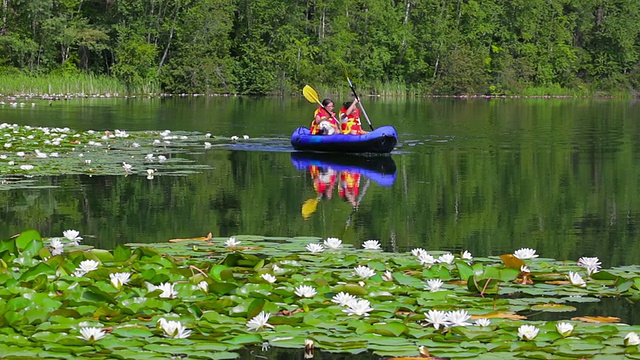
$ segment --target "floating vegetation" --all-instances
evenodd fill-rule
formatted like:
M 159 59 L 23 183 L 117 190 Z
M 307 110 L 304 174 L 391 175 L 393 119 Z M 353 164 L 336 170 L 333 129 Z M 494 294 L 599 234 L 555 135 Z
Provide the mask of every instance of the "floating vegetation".
M 248 136 L 233 140 L 229 138 L 194 132 L 173 131 L 147 131 L 129 132 L 120 130 L 108 131 L 77 131 L 67 128 L 55 128 L 24 126 L 3 123 L 0 127 L 0 189 L 31 187 L 37 186 L 37 182 L 32 179 L 36 176 L 69 175 L 77 174 L 94 175 L 143 175 L 150 179 L 160 175 L 184 176 L 209 167 L 205 165 L 195 164 L 192 160 L 180 155 L 192 152 L 196 149 L 207 149 L 214 146 L 227 145 L 231 142 L 248 140 Z
M 432 356 L 448 358 L 574 358 L 623 357 L 638 358 L 639 327 L 620 324 L 620 319 L 604 316 L 570 316 L 583 303 L 596 302 L 603 297 L 622 297 L 635 301 L 640 294 L 640 267 L 602 269 L 598 258 L 582 258 L 576 262 L 542 258 L 532 249 L 523 249 L 498 257 L 474 257 L 468 252 L 453 254 L 415 249 L 409 254 L 388 253 L 371 246 L 365 248 L 341 243 L 339 239 L 238 236 L 231 239 L 206 236 L 155 244 L 126 244 L 109 251 L 84 246 L 79 232 L 68 230 L 63 237 L 42 239 L 37 231 L 30 230 L 0 242 L 0 353 L 29 357 L 64 358 L 70 355 L 115 358 L 164 358 L 168 356 L 214 359 L 237 358 L 245 347 L 305 349 L 310 357 L 316 351 L 359 354 L 367 351 L 380 356 Z M 521 314 L 532 311 L 567 314 L 561 321 L 533 321 Z M 585 283 L 572 283 L 569 273 L 579 274 Z

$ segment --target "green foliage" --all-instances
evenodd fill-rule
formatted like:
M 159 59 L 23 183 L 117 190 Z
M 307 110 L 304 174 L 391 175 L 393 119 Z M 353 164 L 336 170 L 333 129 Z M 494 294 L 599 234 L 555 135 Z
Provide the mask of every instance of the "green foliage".
M 640 60 L 640 4 L 633 0 L 580 1 L 574 0 L 536 0 L 447 2 L 432 0 L 417 1 L 353 0 L 294 1 L 278 0 L 126 0 L 101 2 L 33 0 L 4 2 L 0 9 L 0 65 L 31 74 L 74 74 L 79 70 L 94 75 L 114 76 L 124 82 L 130 92 L 158 91 L 200 93 L 232 92 L 246 94 L 296 93 L 307 83 L 323 84 L 339 91 L 345 85 L 341 69 L 346 65 L 365 93 L 403 95 L 414 93 L 481 94 L 519 94 L 529 87 L 557 87 L 568 90 L 617 92 L 638 88 L 634 79 Z

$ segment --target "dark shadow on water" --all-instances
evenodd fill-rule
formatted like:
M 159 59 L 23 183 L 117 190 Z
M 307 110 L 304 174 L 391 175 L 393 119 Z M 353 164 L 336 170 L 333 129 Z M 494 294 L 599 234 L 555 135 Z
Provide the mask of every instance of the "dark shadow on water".
M 569 320 L 575 317 L 592 316 L 615 317 L 620 318 L 620 322 L 631 325 L 635 325 L 640 324 L 640 302 L 629 298 L 622 298 L 606 297 L 601 298 L 599 302 L 587 303 L 582 303 L 567 301 L 565 305 L 573 306 L 578 310 L 571 312 L 545 312 L 527 311 L 519 312 L 520 315 L 527 316 L 528 319 L 534 321 L 552 321 Z M 549 302 L 553 302 L 554 298 L 549 298 Z
M 262 351 L 260 347 L 250 347 L 239 351 L 241 359 L 246 359 L 291 360 L 303 360 L 307 359 L 318 360 L 350 360 L 354 359 L 363 360 L 380 360 L 381 357 L 370 353 L 364 352 L 356 354 L 327 352 L 320 349 L 315 349 L 313 353 L 313 357 L 305 358 L 305 352 L 303 348 L 297 349 L 292 349 L 271 347 L 270 350 Z

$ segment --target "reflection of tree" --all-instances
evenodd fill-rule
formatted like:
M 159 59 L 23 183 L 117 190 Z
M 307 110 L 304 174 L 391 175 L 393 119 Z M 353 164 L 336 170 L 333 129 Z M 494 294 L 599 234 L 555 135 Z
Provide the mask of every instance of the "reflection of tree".
M 308 172 L 296 171 L 287 153 L 215 150 L 194 156 L 199 164 L 209 165 L 212 169 L 184 177 L 158 176 L 150 182 L 144 176 L 108 177 L 66 176 L 38 180 L 41 185 L 55 185 L 59 188 L 0 191 L 0 226 L 14 233 L 34 226 L 45 236 L 60 236 L 65 229 L 76 228 L 84 234 L 95 235 L 98 246 L 112 247 L 117 243 L 162 241 L 176 237 L 202 236 L 211 231 L 214 236 L 229 236 L 242 233 L 272 236 L 305 236 L 336 237 L 358 245 L 366 239 L 379 239 L 387 249 L 392 240 L 400 252 L 416 247 L 459 252 L 467 248 L 476 256 L 498 255 L 524 247 L 536 248 L 541 255 L 576 261 L 581 256 L 600 256 L 604 265 L 640 263 L 640 246 L 637 242 L 640 195 L 637 190 L 638 126 L 624 108 L 611 105 L 577 107 L 570 102 L 530 102 L 524 111 L 521 103 L 505 103 L 500 107 L 502 121 L 496 121 L 493 105 L 479 102 L 455 107 L 447 102 L 434 102 L 431 116 L 435 118 L 475 118 L 462 126 L 433 124 L 433 134 L 456 134 L 450 141 L 415 148 L 417 153 L 395 156 L 401 181 L 388 188 L 372 184 L 346 233 L 345 223 L 352 206 L 337 199 L 325 202 L 308 222 L 301 219 L 300 208 L 303 201 L 315 195 Z M 520 129 L 534 126 L 542 135 Z M 607 112 L 608 122 L 600 122 L 606 115 L 591 112 Z

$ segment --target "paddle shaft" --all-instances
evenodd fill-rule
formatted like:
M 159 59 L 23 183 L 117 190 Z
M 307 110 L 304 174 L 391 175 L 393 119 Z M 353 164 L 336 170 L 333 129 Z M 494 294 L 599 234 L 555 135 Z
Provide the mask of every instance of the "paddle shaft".
M 358 100 L 358 102 L 359 106 L 362 111 L 365 118 L 371 130 L 373 131 L 374 129 L 370 120 L 358 96 L 354 86 L 353 85 L 349 77 L 347 75 L 347 79 L 350 87 L 356 100 Z

